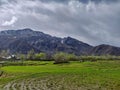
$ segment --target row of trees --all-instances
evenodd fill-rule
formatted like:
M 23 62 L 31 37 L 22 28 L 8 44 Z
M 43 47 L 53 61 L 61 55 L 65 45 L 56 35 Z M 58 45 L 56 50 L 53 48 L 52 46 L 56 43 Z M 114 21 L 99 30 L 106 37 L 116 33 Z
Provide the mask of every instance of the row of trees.
M 75 60 L 79 60 L 78 56 L 74 55 L 75 54 L 71 54 L 60 52 L 59 52 L 53 55 L 54 54 L 50 55 L 49 55 L 45 53 L 35 53 L 35 51 L 34 50 L 30 50 L 27 54 L 22 54 L 18 53 L 14 55 L 16 57 L 12 58 L 12 59 L 14 62 L 16 58 L 16 60 L 21 60 L 22 62 L 26 60 L 54 60 L 56 64 L 57 63 L 63 63 L 61 62 L 68 63 L 70 61 Z M 4 50 L 0 52 L 0 57 L 8 59 L 7 57 L 12 56 L 9 51 L 10 50 Z
M 46 54 L 44 53 L 38 53 L 36 54 L 34 50 L 30 50 L 27 54 L 22 54 L 20 53 L 12 54 L 8 51 L 10 50 L 3 50 L 1 51 L 0 52 L 0 57 L 2 58 L 6 58 L 7 60 L 8 56 L 10 58 L 11 57 L 15 57 L 17 59 L 29 59 L 31 60 L 38 59 L 36 60 L 43 59 L 41 60 L 46 59 Z
M 19 57 L 21 61 L 28 60 L 37 60 L 41 61 L 39 60 L 44 61 L 42 60 L 47 61 L 49 61 L 54 60 L 56 64 L 59 63 L 68 63 L 69 61 L 78 60 L 78 57 L 76 55 L 72 54 L 65 53 L 63 52 L 59 52 L 51 55 L 44 53 L 34 53 L 34 50 L 32 50 L 27 53 L 29 54 L 20 54 L 16 56 Z
M 68 63 L 70 61 L 78 61 L 83 62 L 88 61 L 92 62 L 106 60 L 120 60 L 120 56 L 113 56 L 109 55 L 101 56 L 77 56 L 73 54 L 69 54 L 61 52 L 60 53 L 56 53 L 54 56 L 55 63 Z
M 22 61 L 23 62 L 26 60 L 40 60 L 38 61 L 43 60 L 48 60 L 46 61 L 50 60 L 48 61 L 52 60 L 56 61 L 54 62 L 55 64 L 60 63 L 69 63 L 69 61 L 82 61 L 80 62 L 89 61 L 106 60 L 120 60 L 120 57 L 118 56 L 112 56 L 108 55 L 104 56 L 77 56 L 74 54 L 70 54 L 62 52 L 59 52 L 51 55 L 44 53 L 40 52 L 42 53 L 35 53 L 34 50 L 30 50 L 27 54 L 18 54 L 20 53 L 15 54 L 16 60 L 18 60 L 18 59 Z M 5 51 L 5 50 L 1 52 L 0 55 L 2 57 L 7 57 L 9 54 L 10 56 L 9 51 Z
M 22 60 L 46 60 L 47 59 L 47 55 L 44 53 L 40 53 L 34 54 L 28 53 L 30 54 L 19 54 L 17 57 Z

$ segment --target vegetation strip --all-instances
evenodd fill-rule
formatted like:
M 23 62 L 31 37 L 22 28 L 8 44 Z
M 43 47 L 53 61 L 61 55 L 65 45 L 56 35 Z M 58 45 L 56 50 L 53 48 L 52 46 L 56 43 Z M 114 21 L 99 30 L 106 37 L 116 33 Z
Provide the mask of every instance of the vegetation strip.
M 56 64 L 52 64 L 55 62 L 51 61 L 25 61 L 24 63 L 30 64 L 28 63 L 33 63 L 33 65 L 31 67 L 30 65 L 26 66 L 5 66 L 0 69 L 5 72 L 3 75 L 0 79 L 0 84 L 2 89 L 3 88 L 6 90 L 77 90 L 89 90 L 87 89 L 94 90 L 106 90 L 104 89 L 111 90 L 119 90 L 120 86 L 120 61 L 114 60 L 116 61 L 105 61 L 85 62 L 71 61 L 68 63 Z M 46 63 L 48 64 L 43 64 Z M 37 66 L 36 64 L 37 62 Z

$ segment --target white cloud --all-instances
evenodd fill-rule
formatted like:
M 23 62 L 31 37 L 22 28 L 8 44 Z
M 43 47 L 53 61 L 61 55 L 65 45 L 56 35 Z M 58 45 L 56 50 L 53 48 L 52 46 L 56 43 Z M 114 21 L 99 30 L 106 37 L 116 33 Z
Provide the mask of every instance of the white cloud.
M 19 19 L 16 17 L 14 15 L 10 21 L 5 21 L 3 24 L 2 22 L 2 26 L 11 26 Z

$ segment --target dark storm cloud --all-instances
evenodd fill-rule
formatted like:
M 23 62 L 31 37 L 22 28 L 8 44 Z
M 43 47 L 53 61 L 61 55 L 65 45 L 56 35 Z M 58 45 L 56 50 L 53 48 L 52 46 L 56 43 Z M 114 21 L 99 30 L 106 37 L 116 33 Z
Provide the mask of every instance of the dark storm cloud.
M 42 31 L 49 34 L 62 37 L 67 36 L 71 36 L 80 40 L 88 43 L 94 45 L 102 44 L 102 43 L 115 45 L 116 46 L 120 46 L 120 34 L 119 36 L 120 30 L 119 31 L 120 25 L 119 26 L 120 21 L 120 1 L 116 0 L 1 0 L 0 3 L 0 28 L 1 30 L 10 29 L 29 28 Z

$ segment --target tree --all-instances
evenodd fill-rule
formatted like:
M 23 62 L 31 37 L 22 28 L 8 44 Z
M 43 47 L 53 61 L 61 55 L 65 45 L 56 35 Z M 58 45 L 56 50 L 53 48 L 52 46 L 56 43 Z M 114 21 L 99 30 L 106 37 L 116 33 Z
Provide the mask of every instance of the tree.
M 1 57 L 8 57 L 10 53 L 9 54 L 9 50 L 2 50 L 0 54 Z
M 70 61 L 77 61 L 78 59 L 78 57 L 74 54 L 66 54 L 66 59 Z
M 35 58 L 35 53 L 33 49 L 29 51 L 27 55 L 27 59 L 34 60 Z
M 25 60 L 26 59 L 24 54 L 22 54 L 20 55 L 20 59 L 22 63 L 22 66 Z
M 67 54 L 62 52 L 58 52 L 60 53 L 56 53 L 53 57 L 55 61 L 54 63 L 56 64 L 63 63 L 68 63 L 69 61 L 67 58 Z
M 35 59 L 40 60 L 45 60 L 46 58 L 46 54 L 44 53 L 38 53 L 40 54 L 35 54 Z

